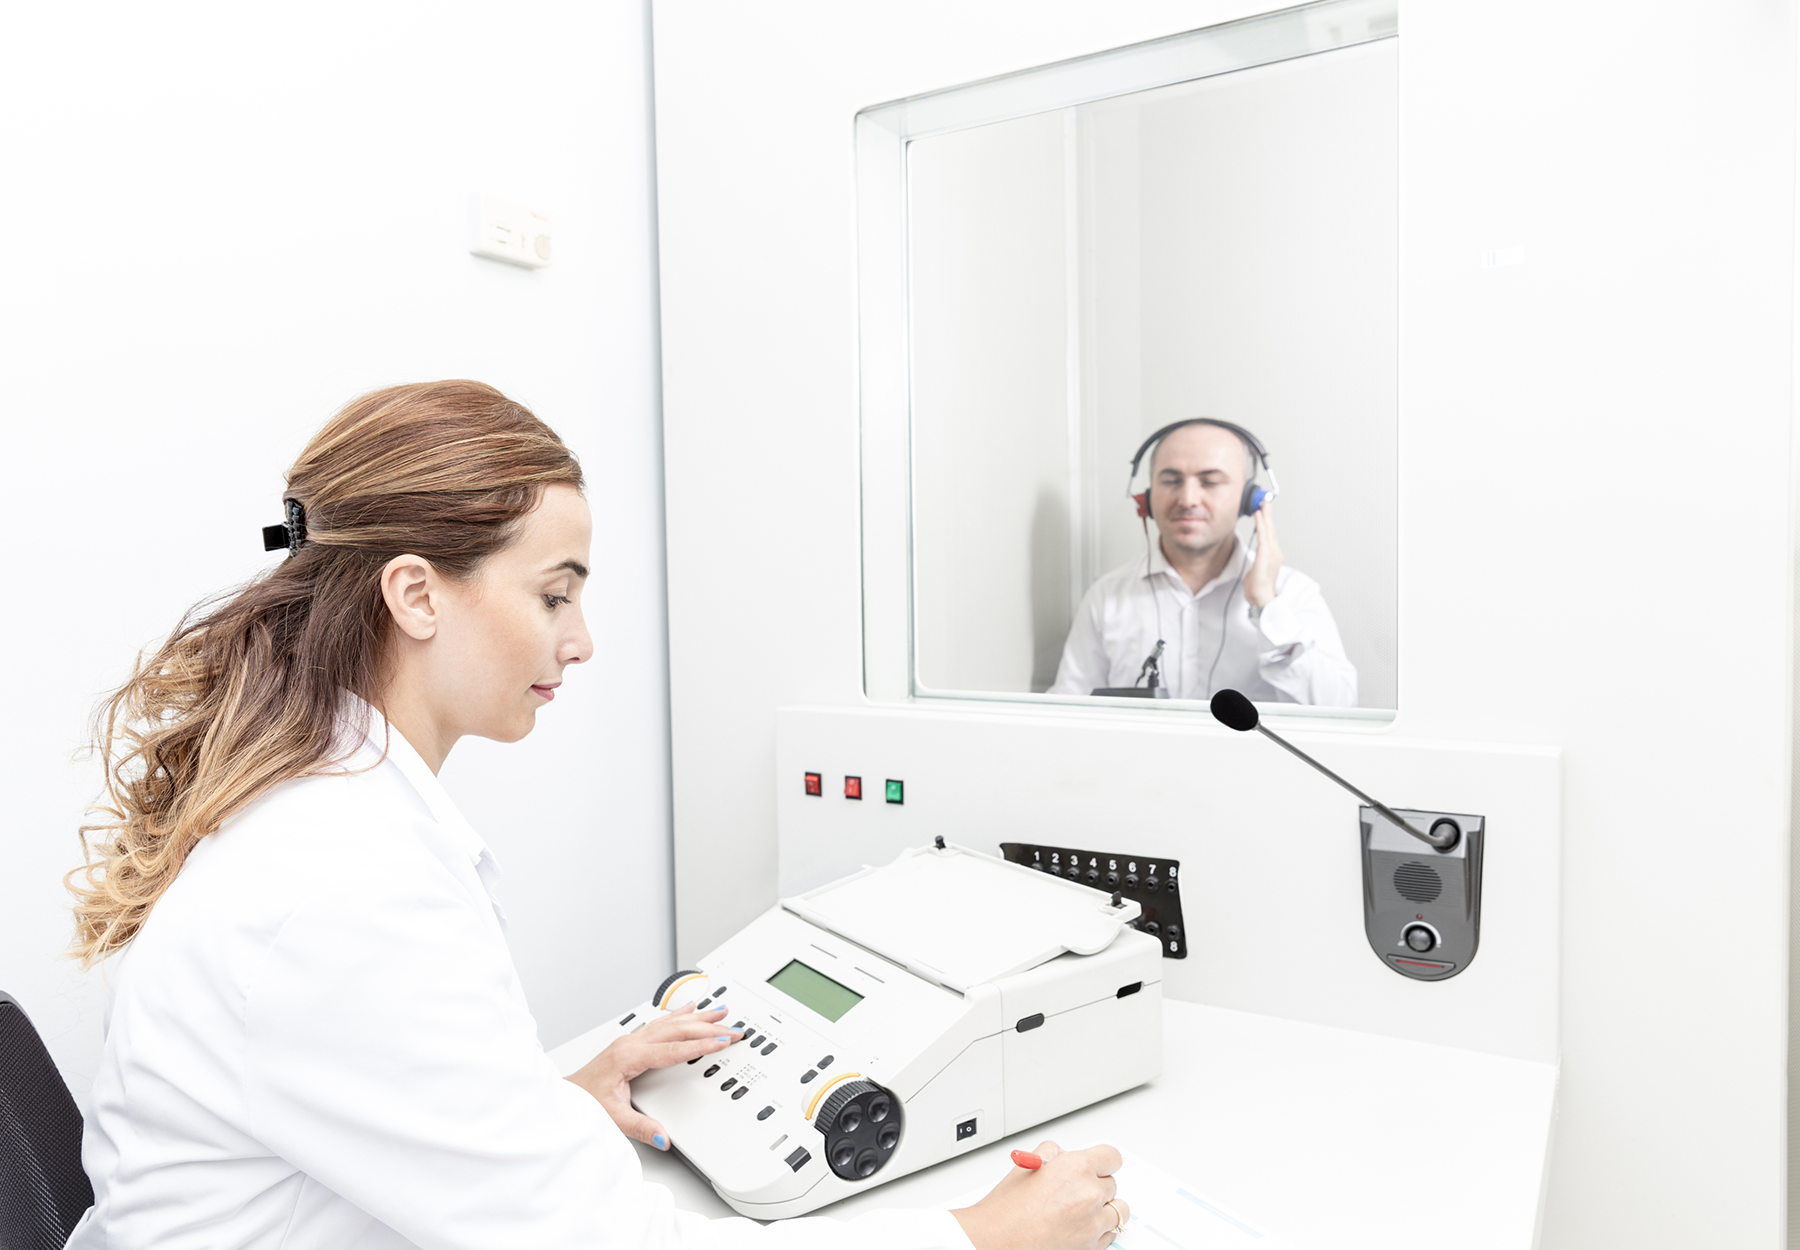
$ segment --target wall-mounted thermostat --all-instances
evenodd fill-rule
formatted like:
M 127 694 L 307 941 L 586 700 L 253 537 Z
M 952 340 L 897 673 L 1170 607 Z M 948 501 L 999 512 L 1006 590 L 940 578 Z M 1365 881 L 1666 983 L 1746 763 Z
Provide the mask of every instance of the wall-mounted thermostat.
M 478 194 L 472 197 L 471 208 L 472 241 L 470 249 L 473 254 L 528 268 L 546 268 L 551 258 L 550 222 L 547 216 L 524 206 L 490 196 Z

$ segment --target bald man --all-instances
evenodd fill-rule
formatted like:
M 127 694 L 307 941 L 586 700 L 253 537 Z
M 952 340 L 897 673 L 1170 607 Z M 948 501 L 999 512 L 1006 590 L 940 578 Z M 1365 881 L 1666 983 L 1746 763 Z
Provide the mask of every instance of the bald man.
M 1150 551 L 1102 577 L 1089 589 L 1075 617 L 1051 693 L 1087 695 L 1095 689 L 1134 686 L 1160 639 L 1167 645 L 1160 662 L 1163 683 L 1173 698 L 1205 700 L 1221 688 L 1235 688 L 1255 701 L 1350 707 L 1357 703 L 1357 677 L 1317 582 L 1284 564 L 1268 501 L 1254 512 L 1255 545 L 1249 550 L 1236 536 L 1239 502 L 1255 471 L 1255 458 L 1247 442 L 1230 428 L 1199 422 L 1178 427 L 1163 438 L 1152 455 L 1149 503 L 1157 539 Z

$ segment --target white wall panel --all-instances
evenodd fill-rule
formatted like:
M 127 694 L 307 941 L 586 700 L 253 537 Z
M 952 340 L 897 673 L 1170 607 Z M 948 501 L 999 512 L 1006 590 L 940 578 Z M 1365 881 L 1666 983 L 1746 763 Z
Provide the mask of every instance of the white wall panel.
M 510 6 L 501 37 L 491 6 L 385 2 L 373 4 L 11 7 L 0 54 L 7 193 L 0 201 L 0 392 L 9 470 L 0 505 L 11 714 L 0 729 L 9 815 L 0 830 L 0 986 L 23 1001 L 79 1094 L 99 1056 L 102 973 L 81 975 L 57 956 L 71 932 L 59 875 L 78 861 L 74 831 L 100 780 L 94 764 L 71 760 L 97 697 L 125 677 L 136 649 L 166 633 L 187 606 L 266 567 L 258 530 L 278 519 L 282 473 L 317 426 L 354 394 L 393 382 L 479 377 L 529 404 L 583 456 L 596 523 L 595 578 L 585 601 L 600 660 L 570 680 L 525 744 L 463 743 L 443 779 L 501 861 L 515 956 L 545 1041 L 556 1044 L 653 984 L 670 958 L 665 652 L 646 10 L 633 0 L 587 5 L 548 0 Z M 552 267 L 533 273 L 468 255 L 467 198 L 476 190 L 526 202 L 551 215 L 556 249 Z
M 1393 805 L 1483 815 L 1486 823 L 1480 947 L 1472 963 L 1450 980 L 1429 984 L 1405 979 L 1382 964 L 1365 937 L 1357 801 L 1261 737 L 1165 716 L 1120 713 L 1102 718 L 924 707 L 784 708 L 777 717 L 780 895 L 796 895 L 940 837 L 992 855 L 1009 840 L 1178 861 L 1188 957 L 1163 960 L 1164 996 L 1555 1065 L 1559 1054 L 1560 796 L 1558 755 L 1553 749 L 1400 739 L 1388 735 L 1292 734 L 1295 743 Z M 864 800 L 843 798 L 843 776 L 862 777 Z M 884 802 L 883 782 L 904 781 L 904 803 Z M 823 773 L 822 796 L 804 793 L 806 772 Z M 1075 736 L 1082 758 L 1072 766 L 1065 744 Z
M 1401 37 L 1400 715 L 1391 732 L 1415 740 L 1547 743 L 1563 753 L 1562 1107 L 1544 1236 L 1547 1248 L 1773 1246 L 1782 1238 L 1789 738 L 1789 405 L 1792 320 L 1793 5 L 1740 1 L 1661 11 L 1479 0 L 1416 0 L 1405 7 Z M 1127 6 L 951 0 L 847 6 L 797 0 L 754 6 L 682 0 L 656 10 L 680 949 L 701 953 L 775 897 L 774 708 L 860 702 L 852 117 L 859 107 L 1247 14 L 1248 5 L 1170 1 Z M 1285 804 L 1293 764 L 1268 753 L 1239 783 Z M 1484 270 L 1482 251 L 1522 246 L 1524 265 Z M 1069 729 L 1062 760 L 1080 771 L 1089 735 Z M 1134 783 L 1094 777 L 1127 815 Z

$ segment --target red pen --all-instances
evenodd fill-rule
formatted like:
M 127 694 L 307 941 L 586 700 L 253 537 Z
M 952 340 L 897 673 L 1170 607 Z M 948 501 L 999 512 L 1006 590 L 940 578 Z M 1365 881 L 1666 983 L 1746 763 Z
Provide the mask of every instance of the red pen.
M 1038 1170 L 1042 1165 L 1043 1161 L 1037 1154 L 1021 1150 L 1015 1150 L 1011 1152 L 1011 1160 L 1019 1167 L 1029 1170 Z

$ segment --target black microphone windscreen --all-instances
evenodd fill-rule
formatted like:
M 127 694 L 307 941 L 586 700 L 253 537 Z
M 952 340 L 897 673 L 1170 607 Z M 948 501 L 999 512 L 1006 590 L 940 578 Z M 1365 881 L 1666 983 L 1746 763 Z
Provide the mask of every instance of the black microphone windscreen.
M 1238 691 L 1231 689 L 1222 689 L 1213 696 L 1210 705 L 1211 713 L 1219 722 L 1236 731 L 1245 732 L 1255 729 L 1259 722 L 1259 714 L 1250 700 Z

